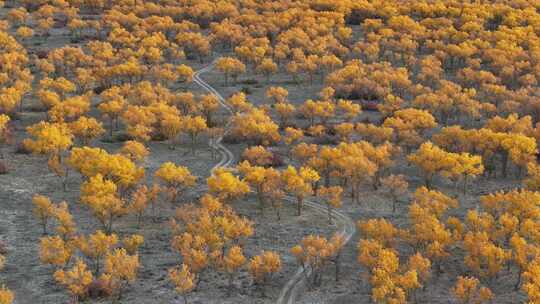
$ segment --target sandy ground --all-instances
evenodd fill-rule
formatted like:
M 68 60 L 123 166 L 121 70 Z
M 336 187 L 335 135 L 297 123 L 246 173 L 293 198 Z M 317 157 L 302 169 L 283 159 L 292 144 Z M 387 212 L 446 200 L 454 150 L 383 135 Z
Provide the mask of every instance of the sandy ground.
M 0 274 L 1 281 L 16 292 L 16 304 L 47 303 L 67 303 L 68 299 L 63 289 L 54 283 L 52 276 L 53 268 L 40 264 L 38 249 L 41 228 L 32 216 L 31 196 L 36 193 L 49 196 L 56 202 L 66 200 L 81 232 L 90 232 L 99 227 L 87 208 L 78 202 L 80 177 L 72 175 L 68 182 L 68 191 L 62 192 L 60 182 L 47 168 L 44 159 L 38 156 L 14 154 L 12 148 L 7 154 L 7 161 L 12 169 L 8 175 L 0 175 L 0 239 L 9 246 L 6 267 Z M 206 273 L 199 287 L 190 297 L 190 303 L 273 303 L 283 285 L 296 270 L 296 264 L 287 251 L 304 236 L 311 233 L 329 236 L 336 228 L 327 224 L 326 218 L 307 210 L 302 217 L 294 217 L 294 207 L 285 203 L 284 218 L 279 224 L 271 214 L 261 217 L 252 197 L 233 206 L 237 212 L 250 218 L 256 223 L 256 236 L 250 238 L 246 246 L 246 255 L 251 256 L 257 254 L 263 249 L 277 250 L 282 254 L 284 261 L 283 270 L 267 289 L 267 297 L 262 297 L 245 272 L 241 273 L 229 297 L 224 274 Z M 167 222 L 175 207 L 163 202 L 160 208 L 157 224 L 147 220 L 142 229 L 137 229 L 135 219 L 129 216 L 118 220 L 115 230 L 121 235 L 137 232 L 143 234 L 146 240 L 141 250 L 142 267 L 139 278 L 122 299 L 121 303 L 183 303 L 176 295 L 166 276 L 167 269 L 179 263 L 180 259 L 170 248 L 170 237 Z M 341 281 L 335 282 L 330 268 L 320 289 L 306 291 L 300 299 L 299 303 L 370 303 L 370 290 L 366 272 L 356 262 L 357 234 L 344 250 Z M 245 87 L 250 88 L 249 100 L 255 104 L 265 103 L 265 91 L 270 86 L 283 86 L 289 90 L 289 98 L 293 103 L 298 104 L 309 98 L 315 98 L 323 85 L 317 77 L 312 85 L 292 83 L 290 77 L 282 73 L 273 76 L 269 84 L 262 76 L 251 73 L 239 78 L 239 85 L 224 87 L 222 74 L 211 72 L 202 77 L 226 97 Z M 201 138 L 196 155 L 191 155 L 185 144 L 171 151 L 165 143 L 154 142 L 150 144 L 151 154 L 144 165 L 149 179 L 162 162 L 168 161 L 187 166 L 200 178 L 199 188 L 203 185 L 210 168 L 218 161 L 212 160 L 205 139 Z M 387 218 L 400 227 L 407 226 L 407 203 L 402 204 L 394 217 L 391 212 L 391 206 L 383 196 L 366 186 L 360 205 L 351 202 L 350 197 L 345 200 L 343 210 L 354 220 L 381 217 Z M 443 273 L 433 279 L 418 295 L 419 303 L 453 303 L 449 290 L 455 281 L 456 275 L 466 273 L 462 263 L 463 253 L 456 250 L 452 259 L 443 264 Z M 468 195 L 459 197 L 462 206 L 455 213 L 462 216 L 467 210 L 476 206 L 478 196 L 492 191 L 511 188 L 519 184 L 518 180 L 501 181 L 481 179 L 475 181 Z M 496 303 L 516 303 L 524 301 L 523 294 L 512 291 L 516 278 L 515 273 L 505 273 L 491 282 L 483 282 L 496 293 Z M 24 127 L 43 118 L 43 114 L 25 111 L 16 126 L 18 140 L 22 137 Z M 418 172 L 401 161 L 394 171 L 408 175 L 412 191 L 419 185 Z M 56 31 L 47 41 L 46 47 L 56 47 L 69 43 L 61 31 Z M 98 142 L 94 143 L 110 151 L 118 150 L 119 144 Z M 245 145 L 227 145 L 238 158 Z M 448 185 L 439 180 L 440 189 L 459 195 Z M 193 191 L 186 195 L 185 202 L 190 200 L 198 194 Z M 189 62 L 195 71 L 202 66 L 198 62 Z M 364 113 L 360 119 L 377 117 L 371 113 Z M 400 252 L 411 254 L 410 249 L 403 245 Z M 196 92 L 202 92 L 193 84 L 186 87 Z M 255 85 L 241 84 L 247 80 L 257 80 Z M 33 102 L 26 99 L 27 111 Z M 35 42 L 29 42 L 37 48 L 44 48 Z
M 18 154 L 8 151 L 7 160 L 13 170 L 7 175 L 0 176 L 0 202 L 2 215 L 0 219 L 0 238 L 8 245 L 9 253 L 5 270 L 0 275 L 1 279 L 17 294 L 16 303 L 67 303 L 68 299 L 63 290 L 54 283 L 51 268 L 40 264 L 38 254 L 40 228 L 32 215 L 31 197 L 35 193 L 48 195 L 55 201 L 67 200 L 81 232 L 89 232 L 99 227 L 87 208 L 78 203 L 80 177 L 74 175 L 68 180 L 68 192 L 61 191 L 60 182 L 47 168 L 42 157 Z M 246 255 L 252 256 L 264 249 L 278 250 L 285 257 L 283 270 L 267 289 L 267 297 L 261 297 L 260 291 L 255 288 L 245 272 L 239 275 L 234 291 L 228 297 L 226 278 L 223 274 L 206 273 L 199 287 L 190 297 L 192 303 L 274 303 L 281 288 L 296 269 L 296 264 L 287 251 L 308 233 L 330 235 L 337 228 L 328 225 L 324 217 L 309 211 L 299 218 L 294 216 L 294 206 L 286 205 L 282 222 L 278 224 L 272 214 L 262 218 L 252 199 L 235 204 L 235 210 L 255 221 L 257 234 L 246 244 Z M 146 242 L 141 250 L 142 267 L 138 279 L 125 295 L 121 303 L 181 303 L 168 282 L 166 270 L 180 262 L 179 256 L 171 250 L 167 221 L 174 207 L 162 202 L 158 223 L 147 222 L 142 229 L 136 229 L 135 219 L 129 216 L 119 220 L 115 230 L 121 235 L 136 232 L 145 235 Z M 366 272 L 356 263 L 356 248 L 357 236 L 344 248 L 342 277 L 339 282 L 335 282 L 330 268 L 322 286 L 317 290 L 307 290 L 299 300 L 300 303 L 369 303 L 370 290 Z M 170 150 L 165 142 L 152 142 L 149 146 L 151 154 L 144 164 L 149 179 L 162 162 L 168 161 L 187 166 L 199 177 L 201 187 L 210 169 L 218 160 L 212 160 L 204 138 L 200 139 L 195 156 L 190 153 L 189 148 L 182 144 L 175 150 Z M 390 203 L 380 194 L 366 186 L 360 206 L 346 198 L 343 209 L 353 220 L 381 217 L 391 219 L 397 226 L 406 226 L 408 202 L 400 205 L 396 216 L 392 216 Z M 418 296 L 419 303 L 452 303 L 449 288 L 454 282 L 457 273 L 465 273 L 462 263 L 462 253 L 457 252 L 444 266 L 442 274 L 431 282 Z M 442 181 L 436 183 L 444 190 L 459 197 L 462 205 L 455 213 L 463 216 L 467 209 L 476 207 L 478 195 L 501 189 L 508 189 L 517 185 L 518 180 L 502 181 L 480 179 L 475 181 L 470 193 L 464 196 Z M 516 274 L 508 273 L 487 284 L 497 295 L 496 303 L 516 303 L 523 299 L 521 293 L 512 292 Z M 307 98 L 315 97 L 321 84 L 297 86 L 286 82 L 275 81 L 269 85 L 280 85 L 289 89 L 291 101 L 298 103 Z M 238 91 L 242 86 L 224 87 L 221 76 L 218 72 L 210 72 L 202 77 L 226 96 Z M 403 159 L 393 172 L 409 175 L 411 191 L 421 184 L 415 168 L 406 166 Z M 24 112 L 17 124 L 17 135 L 20 140 L 24 126 L 43 118 L 43 113 Z M 253 88 L 249 98 L 254 103 L 263 103 L 267 84 Z M 106 143 L 98 141 L 94 143 L 112 152 L 120 147 L 120 143 Z M 227 145 L 238 158 L 245 145 Z M 184 200 L 188 201 L 197 193 L 191 192 Z M 364 113 L 362 117 L 373 117 L 372 113 Z M 188 88 L 200 93 L 193 84 Z M 410 253 L 410 249 L 404 246 L 403 253 Z
M 356 245 L 361 237 L 358 233 L 345 248 L 342 261 L 344 270 L 339 282 L 334 281 L 333 265 L 329 266 L 322 286 L 315 290 L 306 290 L 298 300 L 299 303 L 307 304 L 330 303 L 340 304 L 357 303 L 370 303 L 370 295 L 371 291 L 368 273 L 356 261 L 357 252 Z M 396 226 L 404 228 L 408 226 L 408 207 L 412 196 L 403 199 L 396 213 L 392 215 L 392 206 L 388 199 L 380 192 L 373 190 L 371 186 L 366 185 L 362 191 L 360 204 L 352 202 L 351 197 L 346 197 L 341 211 L 345 212 L 354 221 L 373 218 L 385 218 L 393 222 Z M 451 211 L 452 215 L 462 218 L 469 209 L 474 209 L 479 203 L 479 196 L 497 191 L 514 189 L 520 185 L 522 179 L 511 175 L 505 179 L 486 178 L 482 177 L 470 183 L 468 192 L 464 195 L 459 189 L 455 189 L 450 182 L 438 178 L 435 182 L 436 189 L 458 199 L 461 207 Z M 455 249 L 451 258 L 443 264 L 443 270 L 441 274 L 433 276 L 433 280 L 427 284 L 423 290 L 418 292 L 417 297 L 418 303 L 456 303 L 450 291 L 458 275 L 474 275 L 469 273 L 463 264 L 463 251 Z M 317 80 L 311 85 L 305 82 L 298 85 L 291 82 L 288 75 L 281 74 L 274 75 L 270 83 L 260 76 L 244 76 L 238 82 L 257 80 L 258 84 L 249 87 L 251 91 L 247 98 L 254 104 L 263 104 L 266 100 L 265 93 L 269 86 L 281 86 L 289 90 L 289 100 L 294 104 L 298 105 L 308 98 L 317 98 L 317 94 L 324 85 Z M 500 276 L 492 280 L 482 280 L 482 284 L 492 289 L 496 296 L 494 303 L 521 303 L 525 298 L 521 291 L 514 291 L 514 285 L 517 279 L 515 270 L 501 272 Z M 417 169 L 408 165 L 406 160 L 402 157 L 392 169 L 390 173 L 406 175 L 409 183 L 409 189 L 412 195 L 415 189 L 423 185 Z M 222 76 L 217 71 L 212 71 L 202 76 L 206 81 L 221 92 L 226 97 L 242 89 L 243 85 L 225 87 Z M 365 111 L 359 116 L 358 121 L 366 119 L 376 122 L 379 118 L 377 113 Z M 414 253 L 408 245 L 401 245 L 398 250 L 406 257 Z M 307 122 L 300 120 L 296 120 L 292 123 L 302 126 Z M 278 151 L 284 151 L 284 146 L 272 148 Z M 232 145 L 232 150 L 235 151 L 236 147 Z

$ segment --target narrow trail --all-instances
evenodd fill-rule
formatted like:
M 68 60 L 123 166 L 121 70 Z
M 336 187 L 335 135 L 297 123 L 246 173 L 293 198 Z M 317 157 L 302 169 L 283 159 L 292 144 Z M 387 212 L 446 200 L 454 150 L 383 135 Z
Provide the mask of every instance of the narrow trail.
M 306 279 L 310 274 L 310 270 L 300 266 L 291 279 L 284 285 L 276 302 L 278 304 L 291 304 L 295 303 L 301 291 L 306 285 Z M 345 214 L 337 210 L 333 210 L 332 215 L 336 222 L 339 228 L 338 232 L 344 237 L 345 241 L 344 247 L 351 240 L 356 231 L 356 227 L 352 219 Z M 225 108 L 230 115 L 234 114 L 231 108 L 225 101 L 222 95 L 210 85 L 200 78 L 201 75 L 213 69 L 216 61 L 194 73 L 193 81 L 208 92 L 216 96 L 221 106 Z M 234 161 L 234 154 L 222 144 L 223 136 L 214 142 L 210 142 L 210 146 L 215 149 L 220 153 L 221 157 L 220 161 L 212 168 L 212 172 L 219 168 L 223 168 L 230 167 Z M 312 201 L 306 201 L 303 205 L 326 217 L 327 211 L 326 207 L 320 204 Z M 286 197 L 285 199 L 294 203 L 297 201 L 292 197 Z M 226 133 L 229 128 L 229 122 L 225 127 Z

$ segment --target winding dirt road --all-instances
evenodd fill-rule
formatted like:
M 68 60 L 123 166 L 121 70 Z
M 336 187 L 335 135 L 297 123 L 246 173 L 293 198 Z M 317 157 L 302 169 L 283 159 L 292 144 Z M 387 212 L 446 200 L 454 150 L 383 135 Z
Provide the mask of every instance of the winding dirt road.
M 306 285 L 306 279 L 310 274 L 310 270 L 299 267 L 291 279 L 285 284 L 280 293 L 277 304 L 291 304 L 295 303 L 301 291 Z M 225 101 L 222 95 L 210 85 L 200 78 L 201 75 L 213 69 L 216 61 L 194 73 L 193 81 L 208 92 L 216 96 L 220 104 L 231 114 L 234 114 L 231 108 Z M 339 211 L 333 210 L 333 216 L 339 228 L 339 233 L 345 238 L 345 245 L 349 242 L 356 231 L 355 225 L 351 218 Z M 232 152 L 225 147 L 222 143 L 223 136 L 214 141 L 209 143 L 211 147 L 220 153 L 221 157 L 220 161 L 212 169 L 212 173 L 215 169 L 230 167 L 234 160 L 234 156 Z M 316 212 L 326 216 L 327 212 L 326 206 L 320 204 L 312 201 L 305 201 L 305 206 L 312 209 Z M 290 197 L 286 197 L 285 199 L 294 203 L 296 202 L 294 198 Z M 228 130 L 229 125 L 228 123 L 225 129 Z

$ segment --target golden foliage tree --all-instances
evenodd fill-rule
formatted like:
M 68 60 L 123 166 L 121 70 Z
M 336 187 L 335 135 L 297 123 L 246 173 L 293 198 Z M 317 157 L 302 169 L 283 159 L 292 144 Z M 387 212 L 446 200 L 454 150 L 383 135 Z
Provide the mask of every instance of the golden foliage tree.
M 479 285 L 480 283 L 478 279 L 474 277 L 464 277 L 460 276 L 457 281 L 455 285 L 452 289 L 452 292 L 458 300 L 462 303 L 489 303 L 494 297 L 494 296 L 490 289 L 486 287 L 480 287 Z
M 301 216 L 302 212 L 304 199 L 308 196 L 313 194 L 313 183 L 318 181 L 320 177 L 318 173 L 311 168 L 307 167 L 302 167 L 297 170 L 294 166 L 289 166 L 286 170 L 282 172 L 281 177 L 284 183 L 284 187 L 285 191 L 289 193 L 296 198 L 297 202 L 297 215 Z
M 264 288 L 267 283 L 271 280 L 273 276 L 281 270 L 282 266 L 281 258 L 279 254 L 275 252 L 271 251 L 262 251 L 260 255 L 255 256 L 249 261 L 248 268 L 250 274 L 254 281 L 262 286 L 263 295 L 265 293 Z
M 221 168 L 214 171 L 212 175 L 207 179 L 207 183 L 209 188 L 210 193 L 217 195 L 217 197 L 225 202 L 229 202 L 235 199 L 241 198 L 249 192 L 249 185 L 245 182 L 241 180 L 236 176 L 229 171 Z
M 97 174 L 81 185 L 81 202 L 88 205 L 91 209 L 96 217 L 100 222 L 108 235 L 112 232 L 114 220 L 118 217 L 127 214 L 127 206 L 125 201 L 119 196 L 118 189 L 115 183 L 105 178 L 101 174 Z
M 175 291 L 181 295 L 182 295 L 184 299 L 184 303 L 186 304 L 188 303 L 187 299 L 187 295 L 196 287 L 195 282 L 195 277 L 190 271 L 187 265 L 182 264 L 180 268 L 175 268 L 169 269 L 169 278 L 175 287 Z
M 234 81 L 236 82 L 239 75 L 245 73 L 246 69 L 245 65 L 239 60 L 235 58 L 229 57 L 222 57 L 216 61 L 216 66 L 219 71 L 224 74 L 225 81 L 225 85 L 228 86 L 229 81 L 229 77 L 233 77 Z
M 176 202 L 178 197 L 183 194 L 184 191 L 191 187 L 195 186 L 197 178 L 193 176 L 187 167 L 177 166 L 171 162 L 167 162 L 162 164 L 159 169 L 155 173 L 155 177 L 159 179 L 164 185 L 168 195 L 169 195 L 171 202 Z

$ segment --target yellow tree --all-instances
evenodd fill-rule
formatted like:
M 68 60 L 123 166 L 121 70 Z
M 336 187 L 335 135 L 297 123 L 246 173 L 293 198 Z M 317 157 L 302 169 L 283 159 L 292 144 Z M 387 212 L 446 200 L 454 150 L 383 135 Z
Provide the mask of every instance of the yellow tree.
M 226 272 L 229 276 L 229 293 L 233 287 L 233 282 L 236 274 L 240 269 L 242 267 L 246 264 L 246 258 L 243 253 L 241 246 L 233 246 L 228 250 L 227 254 L 223 257 L 224 268 Z
M 291 250 L 297 261 L 304 270 L 305 271 L 311 271 L 310 285 L 315 286 L 320 286 L 322 283 L 324 267 L 329 263 L 332 262 L 336 263 L 336 282 L 339 277 L 339 258 L 343 245 L 343 237 L 337 233 L 329 240 L 323 236 L 310 235 L 303 238 L 299 245 L 294 246 Z
M 169 149 L 175 149 L 175 146 L 178 135 L 182 132 L 183 125 L 184 123 L 181 116 L 175 114 L 169 113 L 163 114 L 163 118 L 160 122 L 160 132 L 165 138 L 169 140 Z
M 305 144 L 307 145 L 298 145 L 303 149 L 299 149 L 298 153 L 307 154 L 304 156 L 311 156 L 313 151 L 316 155 L 310 157 L 307 161 L 308 165 L 316 170 L 324 181 L 324 186 L 329 188 L 330 184 L 330 179 L 332 174 L 337 167 L 337 161 L 342 157 L 341 150 L 334 147 L 327 146 L 323 146 L 319 151 L 316 146 L 312 146 Z
M 423 257 L 421 253 L 417 252 L 416 254 L 409 257 L 407 263 L 407 268 L 416 271 L 419 280 L 422 284 L 424 288 L 427 283 L 428 283 L 431 277 L 431 262 L 428 258 Z
M 126 109 L 122 114 L 122 119 L 126 126 L 126 130 L 128 134 L 138 140 L 142 141 L 146 141 L 150 140 L 150 135 L 153 130 L 153 125 L 157 122 L 157 118 L 150 107 L 143 106 L 129 105 Z
M 200 274 L 210 266 L 211 259 L 210 250 L 219 250 L 223 249 L 223 240 L 220 236 L 216 234 L 214 223 L 208 213 L 198 213 L 202 216 L 200 221 L 207 225 L 207 232 L 199 231 L 198 222 L 194 220 L 192 223 L 195 227 L 191 229 L 195 233 L 185 232 L 180 235 L 175 236 L 172 241 L 172 247 L 182 255 L 183 262 L 187 265 L 197 280 L 200 278 Z
M 223 168 L 218 168 L 220 169 L 215 170 L 212 174 L 207 180 L 208 187 L 210 192 L 215 195 L 221 200 L 225 202 L 231 202 L 232 200 L 240 198 L 249 193 L 250 189 L 248 184 L 240 179 L 229 171 Z
M 210 53 L 210 42 L 205 36 L 198 32 L 185 31 L 178 33 L 175 38 L 178 45 L 182 45 L 186 53 L 193 54 L 198 56 L 201 63 L 203 62 L 203 58 Z
M 224 74 L 225 82 L 225 86 L 228 86 L 229 81 L 229 77 L 233 77 L 234 81 L 236 82 L 239 75 L 245 73 L 247 67 L 241 61 L 235 58 L 229 57 L 222 57 L 216 61 L 216 66 L 219 71 Z
M 334 130 L 339 137 L 340 141 L 345 142 L 350 142 L 353 134 L 355 130 L 355 128 L 354 124 L 346 122 L 342 123 L 341 123 L 334 126 Z
M 123 249 L 124 248 L 128 254 L 132 255 L 136 254 L 139 248 L 144 242 L 144 237 L 141 235 L 135 234 L 122 238 Z
M 518 268 L 518 278 L 514 288 L 517 291 L 522 284 L 523 275 L 529 266 L 534 263 L 534 259 L 539 256 L 540 250 L 533 242 L 529 242 L 526 238 L 521 237 L 518 233 L 513 233 L 513 234 L 509 241 L 510 247 L 512 251 L 512 261 Z
M 189 92 L 180 92 L 174 95 L 171 102 L 180 110 L 183 115 L 187 115 L 197 110 L 197 102 L 193 93 L 188 91 Z M 202 95 L 199 100 L 200 105 L 201 104 L 209 102 L 204 100 L 207 98 L 210 98 L 214 95 L 210 94 Z
M 467 189 L 468 181 L 480 175 L 484 172 L 484 168 L 481 157 L 476 155 L 472 155 L 468 153 L 453 154 L 452 152 L 450 160 L 453 164 L 446 170 L 441 174 L 446 177 L 447 177 L 456 182 L 460 179 L 462 179 L 463 187 L 463 193 L 465 194 Z
M 226 102 L 231 106 L 234 113 L 245 112 L 250 111 L 248 110 L 252 109 L 252 105 L 247 98 L 245 93 L 243 92 L 237 92 L 229 97 Z
M 55 206 L 54 214 L 54 218 L 57 224 L 56 230 L 57 234 L 61 237 L 62 240 L 66 241 L 73 238 L 75 234 L 76 230 L 76 226 L 73 217 L 69 211 L 67 203 L 64 201 Z
M 81 96 L 76 96 L 70 97 L 59 103 L 53 106 L 47 113 L 47 114 L 51 121 L 56 122 L 67 122 L 75 120 L 90 110 L 92 91 L 86 94 Z
M 167 163 L 162 164 L 159 169 L 155 173 L 155 177 L 159 179 L 163 183 L 170 198 L 171 202 L 176 202 L 178 197 L 187 189 L 195 186 L 197 178 L 193 176 L 187 167 L 182 166 L 178 166 L 170 162 L 165 162 Z
M 146 185 L 142 185 L 137 188 L 132 194 L 130 203 L 129 210 L 135 214 L 137 218 L 137 226 L 140 227 L 143 219 L 144 213 L 148 205 L 150 197 L 149 189 Z
M 182 131 L 186 133 L 190 137 L 191 141 L 192 153 L 194 153 L 196 144 L 197 136 L 204 132 L 208 129 L 207 122 L 203 117 L 199 116 L 187 116 L 182 119 Z
M 316 171 L 309 167 L 301 167 L 298 171 L 294 166 L 290 166 L 282 172 L 281 177 L 283 181 L 285 190 L 297 199 L 297 215 L 301 216 L 304 201 L 305 197 L 313 194 L 313 189 L 312 185 L 320 179 L 319 175 Z
M 511 252 L 496 245 L 489 237 L 488 233 L 484 232 L 475 232 L 469 231 L 464 237 L 463 242 L 463 246 L 466 252 L 464 260 L 466 266 L 479 275 L 483 277 L 494 277 L 501 271 L 511 256 Z
M 327 101 L 314 101 L 310 99 L 306 100 L 299 110 L 310 122 L 310 126 L 313 126 L 316 118 L 319 118 L 322 124 L 326 125 L 327 120 L 335 115 L 335 107 L 334 103 Z
M 407 298 L 409 293 L 420 287 L 418 276 L 416 269 L 400 267 L 398 253 L 393 249 L 388 249 L 383 247 L 378 241 L 362 239 L 358 244 L 358 262 L 368 268 L 370 272 L 370 282 L 372 286 L 371 297 L 375 303 L 407 303 Z
M 444 171 L 450 170 L 454 164 L 453 162 L 454 156 L 452 153 L 447 152 L 440 148 L 434 145 L 430 141 L 422 144 L 416 152 L 408 156 L 408 160 L 422 170 L 424 181 L 426 187 L 431 187 L 433 179 L 435 175 Z
M 351 188 L 351 194 L 355 202 L 359 203 L 361 187 L 362 184 L 374 177 L 378 169 L 377 164 L 370 159 L 359 145 L 349 145 L 342 143 L 338 148 L 341 152 L 339 158 L 335 160 L 335 164 L 338 170 L 337 170 L 336 174 L 346 180 Z
M 525 283 L 523 284 L 522 289 L 527 295 L 530 303 L 534 303 L 540 300 L 540 285 L 537 279 L 540 274 L 540 258 L 536 257 L 534 261 L 530 262 L 527 266 L 523 275 L 525 279 Z
M 21 40 L 23 42 L 27 40 L 34 35 L 34 31 L 30 28 L 25 26 L 21 26 L 23 27 L 19 27 L 16 32 L 16 36 L 18 36 Z
M 265 168 L 261 166 L 252 166 L 248 161 L 244 161 L 238 165 L 238 171 L 244 176 L 243 180 L 249 184 L 253 188 L 255 193 L 257 194 L 257 198 L 261 211 L 264 212 L 265 202 L 265 198 L 268 191 L 273 188 L 271 186 L 280 178 L 280 174 L 276 169 L 272 168 Z
M 42 227 L 42 231 L 44 235 L 47 234 L 47 226 L 50 220 L 54 217 L 55 207 L 48 197 L 41 195 L 33 195 L 32 202 L 34 206 L 33 213 L 35 217 L 39 220 Z
M 176 79 L 175 80 L 182 83 L 188 83 L 192 81 L 193 75 L 194 73 L 191 67 L 183 64 L 176 66 L 174 69 Z
M 534 191 L 539 191 L 540 189 L 540 167 L 537 163 L 532 162 L 527 165 L 527 176 L 524 180 L 524 183 L 527 188 L 528 189 Z
M 262 251 L 260 255 L 254 256 L 250 261 L 248 265 L 248 270 L 251 276 L 256 283 L 262 285 L 262 291 L 265 295 L 265 285 L 271 280 L 273 276 L 281 270 L 282 266 L 281 259 L 280 255 L 276 252 L 272 251 Z
M 293 147 L 290 152 L 291 152 L 291 157 L 302 164 L 304 164 L 309 160 L 317 156 L 318 150 L 319 150 L 317 145 L 315 144 L 308 144 L 304 142 L 302 142 Z
M 345 120 L 349 122 L 355 119 L 362 111 L 360 104 L 356 104 L 349 100 L 344 100 L 342 99 L 338 101 L 337 108 L 341 113 L 344 116 Z
M 252 165 L 256 166 L 267 167 L 272 165 L 274 160 L 274 156 L 273 152 L 269 150 L 262 146 L 255 146 L 248 148 L 246 148 L 242 154 L 242 159 L 248 161 Z
M 537 149 L 537 144 L 534 138 L 519 134 L 504 133 L 500 138 L 501 151 L 497 151 L 502 155 L 502 170 L 503 176 L 507 176 L 507 164 L 508 160 L 518 167 L 518 173 L 521 174 L 522 168 L 526 168 L 527 164 L 534 160 Z
M 270 58 L 264 58 L 256 68 L 256 71 L 261 74 L 265 76 L 266 78 L 267 84 L 268 82 L 269 84 L 271 75 L 277 73 L 278 69 L 278 67 L 276 63 Z
M 517 218 L 520 224 L 526 225 L 529 222 L 538 220 L 540 216 L 540 210 L 536 202 L 540 197 L 540 193 L 523 189 L 518 189 L 506 192 L 497 192 L 479 197 L 483 208 L 495 218 L 499 218 L 503 213 L 507 213 Z M 522 233 L 528 230 L 527 229 L 523 229 Z
M 139 255 L 129 255 L 125 248 L 116 248 L 112 253 L 108 253 L 105 259 L 104 273 L 100 277 L 100 281 L 104 283 L 111 292 L 112 294 L 116 295 L 117 299 L 120 299 L 125 288 L 136 280 L 138 270 L 140 267 Z
M 87 257 L 92 260 L 94 267 L 94 274 L 99 275 L 101 269 L 102 261 L 105 257 L 118 242 L 118 238 L 116 234 L 108 235 L 99 230 L 94 233 L 88 236 L 90 237 L 81 236 L 77 238 L 77 246 L 82 253 Z
M 16 26 L 25 23 L 29 15 L 28 11 L 23 7 L 19 7 L 21 8 L 15 8 L 10 10 L 7 15 L 7 19 Z
M 220 105 L 219 102 L 216 96 L 212 94 L 208 94 L 206 95 L 202 95 L 199 100 L 201 113 L 204 115 L 206 122 L 209 126 L 213 126 L 213 120 L 212 122 L 213 114 L 219 109 Z
M 60 236 L 50 236 L 46 237 L 42 237 L 40 240 L 40 249 L 39 256 L 41 263 L 53 265 L 59 267 L 64 267 L 68 264 L 72 257 L 74 252 L 75 247 L 72 242 L 63 240 Z
M 173 283 L 176 292 L 182 296 L 184 300 L 184 304 L 188 304 L 187 298 L 187 294 L 188 294 L 196 287 L 195 276 L 191 272 L 186 264 L 182 264 L 179 268 L 171 268 L 168 273 L 170 281 Z
M 66 124 L 62 123 L 50 123 L 41 121 L 43 122 L 38 123 L 27 128 L 27 132 L 34 138 L 24 140 L 24 144 L 28 149 L 37 154 L 44 154 L 50 156 L 48 157 L 59 155 L 66 150 L 72 145 L 72 140 L 73 136 Z
M 101 123 L 94 118 L 81 116 L 76 121 L 69 123 L 69 127 L 72 133 L 75 137 L 79 139 L 82 145 L 87 145 L 94 139 L 102 135 L 105 131 L 103 128 Z
M 9 123 L 10 119 L 9 116 L 8 116 L 4 114 L 0 114 L 0 159 L 4 159 L 4 155 L 2 149 L 3 144 L 7 143 L 9 140 Z
M 409 185 L 404 175 L 391 175 L 381 180 L 382 190 L 387 196 L 391 198 L 392 202 L 392 212 L 395 213 L 397 205 L 400 199 L 408 194 L 408 187 Z
M 244 139 L 258 144 L 267 145 L 280 140 L 279 127 L 265 111 L 261 109 L 252 109 L 245 113 L 237 113 L 232 117 L 231 124 L 231 133 L 240 139 Z
M 121 96 L 116 96 L 116 98 L 111 100 L 106 101 L 99 104 L 98 108 L 102 115 L 109 119 L 109 136 L 112 137 L 115 124 L 118 125 L 118 119 L 122 113 L 125 107 L 126 103 L 125 99 Z
M 336 55 L 330 54 L 332 55 L 324 55 L 318 60 L 320 65 L 320 70 L 322 71 L 321 76 L 324 81 L 325 76 L 329 73 L 342 66 L 343 64 L 342 60 L 337 57 Z
M 82 260 L 78 259 L 72 268 L 66 271 L 64 270 L 57 270 L 54 274 L 55 280 L 66 288 L 72 296 L 72 298 L 75 303 L 86 298 L 88 294 L 88 289 L 93 281 L 93 276 L 91 271 L 87 270 L 87 266 Z
M 62 153 L 69 148 L 72 144 L 73 135 L 69 129 L 68 125 L 64 123 L 50 123 L 41 121 L 40 123 L 28 127 L 27 131 L 33 138 L 24 140 L 23 145 L 32 152 L 38 154 L 43 154 L 48 156 L 48 163 L 49 169 L 62 179 L 62 184 L 65 191 L 66 186 L 66 171 L 63 167 L 62 160 Z
M 355 128 L 357 134 L 361 136 L 365 141 L 375 144 L 381 144 L 388 141 L 391 141 L 394 132 L 392 128 L 380 126 L 377 126 L 372 124 L 358 123 Z
M 4 286 L 2 285 L 0 288 L 0 303 L 5 304 L 12 304 L 15 298 L 14 293 L 10 290 Z
M 459 301 L 459 302 L 464 304 L 471 303 L 489 303 L 493 300 L 494 296 L 490 289 L 486 287 L 479 287 L 480 283 L 478 279 L 474 277 L 465 277 L 459 276 L 454 287 L 452 288 L 452 292 Z
M 296 111 L 296 107 L 293 104 L 284 102 L 283 103 L 279 103 L 274 106 L 276 112 L 279 117 L 279 119 L 280 127 L 284 128 L 285 127 L 289 124 L 289 120 L 293 117 Z
M 411 225 L 405 235 L 405 239 L 417 250 L 421 250 L 423 255 L 429 258 L 432 262 L 434 266 L 439 267 L 442 260 L 450 255 L 449 250 L 450 246 L 456 243 L 456 236 L 450 228 L 445 223 L 445 214 L 451 208 L 457 208 L 458 202 L 440 192 L 431 190 L 423 187 L 417 190 L 414 195 L 415 199 L 409 208 L 409 216 Z
M 64 99 L 68 93 L 73 93 L 76 89 L 76 87 L 74 83 L 63 77 L 60 77 L 55 79 L 47 78 L 40 80 L 40 87 L 43 89 L 48 89 L 52 90 L 56 92 L 60 95 L 61 99 Z
M 139 167 L 127 157 L 121 154 L 110 154 L 104 150 L 99 148 L 83 147 L 79 148 L 73 148 L 67 162 L 71 167 L 81 174 L 87 179 L 96 175 L 100 174 L 115 183 L 122 192 L 127 190 L 137 184 L 144 176 L 144 168 Z
M 88 205 L 91 209 L 96 217 L 103 226 L 107 234 L 111 234 L 113 227 L 113 223 L 116 218 L 126 214 L 127 213 L 126 204 L 119 196 L 117 190 L 117 185 L 110 180 L 104 178 L 101 174 L 97 174 L 81 185 L 81 202 Z
M 284 141 L 288 146 L 288 154 L 293 146 L 294 146 L 304 139 L 304 133 L 302 129 L 298 129 L 290 127 L 286 127 L 288 128 L 285 128 L 285 135 L 283 139 Z
M 334 208 L 340 208 L 342 204 L 342 198 L 343 188 L 339 186 L 334 186 L 330 187 L 322 187 L 317 190 L 317 195 L 321 197 L 325 202 L 327 206 L 327 212 L 329 224 L 333 224 L 333 217 L 332 217 Z
M 287 102 L 288 92 L 285 88 L 281 87 L 269 87 L 266 92 L 266 96 L 272 103 L 273 104 L 283 103 Z
M 145 145 L 139 142 L 135 141 L 126 141 L 123 145 L 119 152 L 121 154 L 125 156 L 133 162 L 137 162 L 139 163 L 144 162 L 145 158 L 150 154 L 149 150 L 145 147 Z
M 368 220 L 362 220 L 357 222 L 357 226 L 362 235 L 363 238 L 377 241 L 377 242 L 386 247 L 393 247 L 396 243 L 396 241 L 400 234 L 400 230 L 394 226 L 391 222 L 384 219 L 370 219 Z
M 383 124 L 384 127 L 388 127 L 393 129 L 397 137 L 397 141 L 405 146 L 409 150 L 423 142 L 423 137 L 426 131 L 431 129 L 437 126 L 435 119 L 429 112 L 412 108 L 407 108 L 395 112 L 392 117 L 386 118 Z

